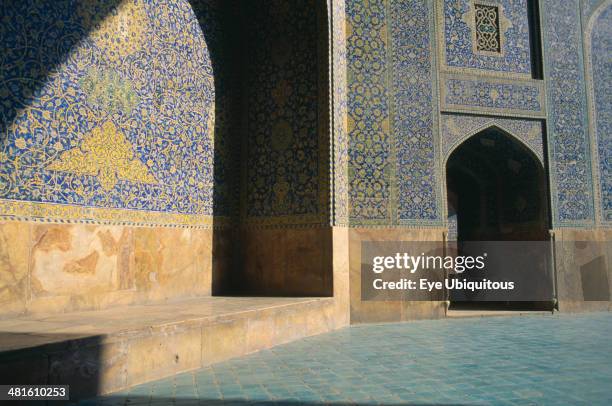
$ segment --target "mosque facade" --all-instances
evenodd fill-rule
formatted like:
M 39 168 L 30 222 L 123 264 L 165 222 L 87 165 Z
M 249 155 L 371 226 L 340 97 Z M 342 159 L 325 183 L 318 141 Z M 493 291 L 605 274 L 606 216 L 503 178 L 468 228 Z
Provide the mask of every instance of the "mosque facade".
M 363 241 L 428 241 L 479 240 L 603 242 L 603 247 L 580 258 L 556 252 L 557 298 L 561 310 L 609 307 L 612 227 L 612 0 L 123 0 L 30 0 L 0 3 L 0 315 L 101 309 L 114 306 L 214 295 L 334 296 L 350 322 L 386 321 L 444 316 L 445 301 L 366 302 L 361 297 L 361 245 Z M 589 302 L 591 285 L 607 287 Z

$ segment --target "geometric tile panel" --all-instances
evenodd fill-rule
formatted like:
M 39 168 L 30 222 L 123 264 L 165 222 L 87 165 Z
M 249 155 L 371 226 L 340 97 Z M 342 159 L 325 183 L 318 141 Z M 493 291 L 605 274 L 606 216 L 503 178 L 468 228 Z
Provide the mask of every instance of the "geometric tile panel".
M 348 109 L 350 223 L 391 223 L 392 208 L 390 204 L 393 166 L 391 162 L 393 143 L 390 132 L 388 70 L 389 72 L 386 39 L 388 29 L 387 25 L 386 4 L 385 0 L 373 0 L 366 3 L 359 0 L 346 0 L 347 33 Z
M 436 38 L 431 34 L 433 12 L 431 2 L 424 0 L 403 1 L 393 0 L 389 6 L 389 18 L 391 27 L 391 54 L 392 62 L 390 75 L 392 94 L 391 121 L 395 144 L 397 201 L 397 224 L 424 224 L 434 222 L 439 219 L 438 190 L 438 179 L 436 171 L 436 143 L 434 139 L 435 118 L 434 105 L 435 74 L 432 59 L 432 41 Z
M 474 4 L 475 11 L 476 41 L 477 45 L 476 50 L 482 52 L 502 53 L 501 45 L 500 20 L 501 13 L 498 6 L 492 5 Z

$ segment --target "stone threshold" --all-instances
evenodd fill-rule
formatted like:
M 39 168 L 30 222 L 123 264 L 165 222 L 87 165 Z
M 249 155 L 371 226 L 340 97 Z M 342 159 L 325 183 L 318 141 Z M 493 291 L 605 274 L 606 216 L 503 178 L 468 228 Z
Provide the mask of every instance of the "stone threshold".
M 137 305 L 93 311 L 25 316 L 0 321 L 0 381 L 6 384 L 71 384 L 71 399 L 109 393 L 254 352 L 301 338 L 330 331 L 342 325 L 335 319 L 334 298 L 203 297 L 160 304 Z

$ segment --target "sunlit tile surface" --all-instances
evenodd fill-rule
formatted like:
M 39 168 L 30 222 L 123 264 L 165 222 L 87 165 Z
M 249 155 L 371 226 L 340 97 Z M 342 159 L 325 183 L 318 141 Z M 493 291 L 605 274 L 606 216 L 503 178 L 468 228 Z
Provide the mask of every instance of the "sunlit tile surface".
M 357 326 L 280 346 L 245 357 L 136 387 L 128 391 L 80 403 L 95 405 L 159 405 L 166 404 L 187 405 L 229 404 L 235 405 L 272 404 L 415 404 L 419 405 L 496 404 L 502 405 L 559 404 L 612 405 L 612 315 L 604 313 L 597 314 L 482 318 L 412 322 L 414 323 Z

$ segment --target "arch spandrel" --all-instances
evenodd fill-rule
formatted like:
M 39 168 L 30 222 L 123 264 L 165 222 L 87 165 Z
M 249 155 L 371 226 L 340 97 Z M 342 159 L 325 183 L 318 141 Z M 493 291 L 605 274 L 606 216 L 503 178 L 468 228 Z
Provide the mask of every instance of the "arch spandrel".
M 543 134 L 541 122 L 536 120 L 521 120 L 490 117 L 459 115 L 443 115 L 441 122 L 441 150 L 444 163 L 453 151 L 466 140 L 471 137 L 488 128 L 495 127 L 517 140 L 535 155 L 542 166 L 545 167 L 543 140 Z

